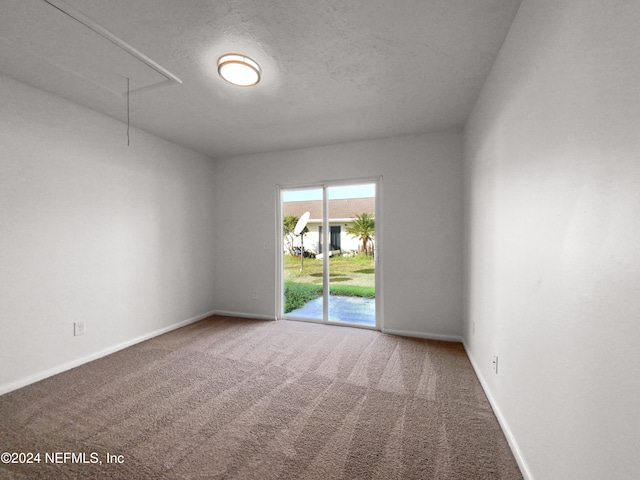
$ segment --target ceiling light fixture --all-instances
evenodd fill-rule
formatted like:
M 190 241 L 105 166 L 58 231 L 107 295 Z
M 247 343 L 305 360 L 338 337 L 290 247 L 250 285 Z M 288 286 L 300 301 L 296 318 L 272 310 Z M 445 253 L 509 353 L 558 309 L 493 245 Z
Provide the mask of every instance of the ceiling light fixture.
M 254 86 L 261 80 L 261 70 L 258 64 L 250 58 L 240 54 L 227 54 L 220 57 L 217 62 L 219 75 L 225 80 L 230 83 L 239 86 Z

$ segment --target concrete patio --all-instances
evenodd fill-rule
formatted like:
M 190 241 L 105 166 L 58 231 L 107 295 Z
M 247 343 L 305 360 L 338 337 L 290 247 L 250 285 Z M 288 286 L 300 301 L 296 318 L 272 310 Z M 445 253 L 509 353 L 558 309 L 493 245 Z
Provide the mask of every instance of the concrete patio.
M 375 299 L 369 298 L 331 295 L 329 298 L 329 321 L 348 323 L 361 324 L 375 326 Z M 288 313 L 286 316 L 307 318 L 321 320 L 323 317 L 323 297 L 318 297 L 299 308 Z

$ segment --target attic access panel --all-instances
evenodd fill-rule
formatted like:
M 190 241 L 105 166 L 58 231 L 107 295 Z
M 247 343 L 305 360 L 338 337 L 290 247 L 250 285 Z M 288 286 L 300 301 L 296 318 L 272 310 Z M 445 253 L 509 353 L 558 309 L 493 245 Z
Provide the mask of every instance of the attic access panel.
M 42 89 L 67 96 L 69 92 L 56 92 L 56 89 L 73 88 L 73 84 L 82 81 L 117 95 L 127 94 L 127 77 L 130 91 L 150 88 L 169 82 L 182 83 L 178 78 L 91 19 L 61 0 L 22 0 L 12 4 L 11 8 L 5 9 L 0 19 L 0 57 L 2 61 L 2 73 Z

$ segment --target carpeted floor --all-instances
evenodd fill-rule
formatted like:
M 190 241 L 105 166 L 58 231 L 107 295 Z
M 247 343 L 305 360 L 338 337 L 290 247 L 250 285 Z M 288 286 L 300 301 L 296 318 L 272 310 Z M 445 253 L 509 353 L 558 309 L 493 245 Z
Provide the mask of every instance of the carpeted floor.
M 0 397 L 0 451 L 40 453 L 38 464 L 0 463 L 0 478 L 257 479 L 522 479 L 505 439 L 461 345 L 387 335 L 367 330 L 287 321 L 269 322 L 216 316 L 206 319 Z

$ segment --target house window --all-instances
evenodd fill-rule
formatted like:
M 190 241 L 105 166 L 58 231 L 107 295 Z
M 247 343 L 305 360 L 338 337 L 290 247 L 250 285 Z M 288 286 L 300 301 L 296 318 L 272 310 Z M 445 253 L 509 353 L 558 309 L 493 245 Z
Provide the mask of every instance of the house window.
M 330 249 L 332 252 L 336 251 L 341 252 L 341 225 L 335 226 L 330 226 Z M 318 245 L 318 253 L 323 253 L 322 244 L 322 226 L 318 226 L 318 236 L 319 240 Z

